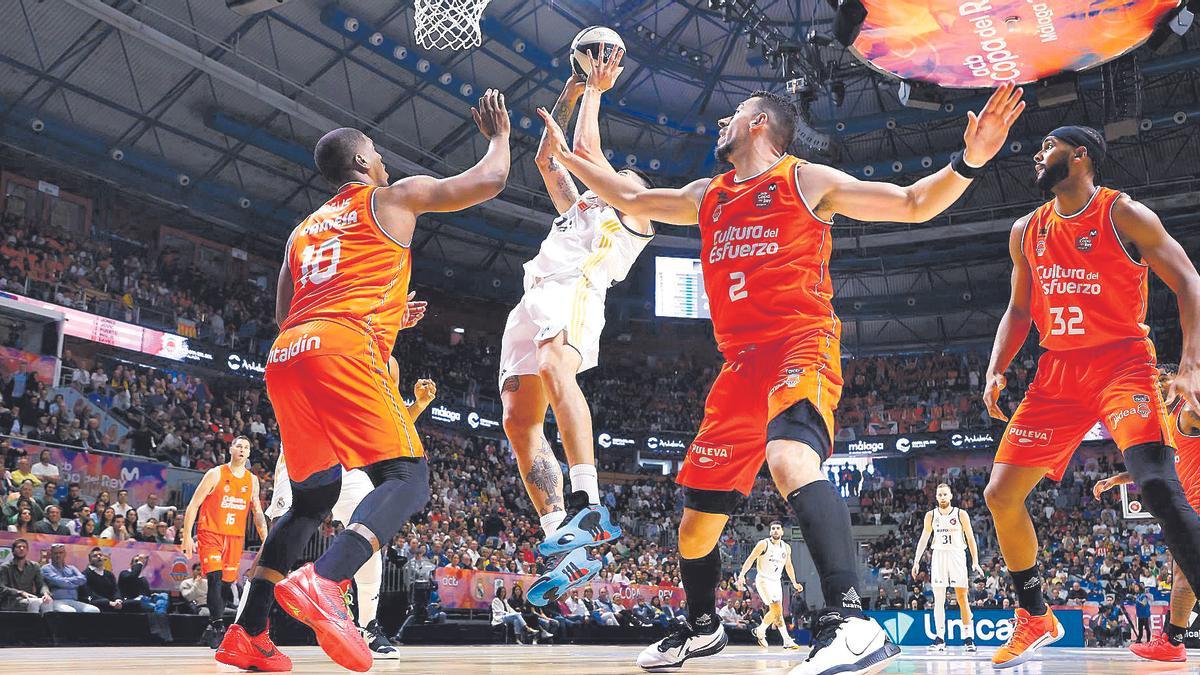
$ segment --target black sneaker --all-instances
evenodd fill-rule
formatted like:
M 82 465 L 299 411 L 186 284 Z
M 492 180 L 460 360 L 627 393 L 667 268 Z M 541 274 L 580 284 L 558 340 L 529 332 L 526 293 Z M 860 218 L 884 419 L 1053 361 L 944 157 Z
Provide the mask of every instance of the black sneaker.
M 936 653 L 945 653 L 947 649 L 946 643 L 941 637 L 937 637 L 929 647 L 929 651 Z
M 376 659 L 399 659 L 401 654 L 388 638 L 383 630 L 379 625 L 377 620 L 373 620 L 364 628 L 360 629 L 363 637 Z
M 201 643 L 208 646 L 211 650 L 217 650 L 220 646 L 223 640 L 225 632 L 225 628 L 222 622 L 211 622 L 206 628 L 204 633 L 201 639 Z
M 978 651 L 975 642 L 973 638 L 964 638 L 964 647 L 966 652 L 971 653 L 975 653 Z

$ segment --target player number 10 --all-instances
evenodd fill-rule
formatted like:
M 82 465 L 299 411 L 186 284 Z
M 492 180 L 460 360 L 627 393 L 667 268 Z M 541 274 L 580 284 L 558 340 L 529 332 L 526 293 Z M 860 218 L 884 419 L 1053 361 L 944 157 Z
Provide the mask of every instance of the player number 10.
M 1082 335 L 1086 333 L 1082 326 L 1083 318 L 1083 311 L 1078 307 L 1073 306 L 1064 308 L 1060 307 L 1053 307 L 1049 308 L 1053 321 L 1051 335 Z M 1064 311 L 1066 315 L 1064 318 Z
M 301 284 L 311 283 L 318 285 L 332 279 L 336 274 L 341 252 L 340 239 L 333 238 L 325 241 L 318 246 L 312 245 L 306 246 L 301 255 Z
M 748 297 L 748 292 L 744 290 L 746 283 L 746 277 L 745 272 L 732 272 L 729 274 L 731 285 L 729 289 L 729 294 L 731 301 L 736 301 Z

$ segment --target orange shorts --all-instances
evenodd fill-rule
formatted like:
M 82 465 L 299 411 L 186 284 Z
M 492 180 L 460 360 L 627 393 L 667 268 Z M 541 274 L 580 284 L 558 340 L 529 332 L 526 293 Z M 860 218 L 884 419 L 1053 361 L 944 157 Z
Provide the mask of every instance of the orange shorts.
M 370 336 L 338 323 L 327 321 L 312 321 L 286 329 L 277 338 L 269 355 L 265 373 L 266 387 L 279 424 L 283 451 L 290 479 L 299 482 L 318 472 L 340 464 L 347 469 L 361 468 L 386 459 L 424 456 L 423 447 L 395 382 L 387 375 L 388 356 Z
M 202 573 L 206 575 L 218 571 L 222 571 L 222 580 L 226 582 L 232 582 L 236 581 L 244 544 L 244 536 L 226 535 L 206 530 L 198 530 L 197 537 L 197 549 L 200 560 Z
M 1048 351 L 1040 358 L 1035 379 L 1009 422 L 995 458 L 996 463 L 1030 467 L 1045 467 L 1047 476 L 1055 480 L 1061 479 L 1075 451 L 1089 430 L 1100 420 L 1106 425 L 1116 445 L 1123 450 L 1140 444 L 1161 442 L 1174 447 L 1172 425 L 1157 385 L 1158 376 L 1155 350 L 1148 339 L 1114 343 L 1095 348 L 1066 351 Z
M 829 455 L 834 435 L 834 413 L 841 395 L 843 381 L 840 370 L 840 343 L 832 336 L 810 334 L 746 347 L 725 363 L 713 384 L 706 401 L 704 419 L 677 478 L 679 485 L 702 490 L 723 491 L 735 490 L 745 495 L 750 493 L 756 476 L 764 463 L 769 424 L 782 413 L 806 400 L 815 412 L 815 435 L 827 441 L 815 450 Z

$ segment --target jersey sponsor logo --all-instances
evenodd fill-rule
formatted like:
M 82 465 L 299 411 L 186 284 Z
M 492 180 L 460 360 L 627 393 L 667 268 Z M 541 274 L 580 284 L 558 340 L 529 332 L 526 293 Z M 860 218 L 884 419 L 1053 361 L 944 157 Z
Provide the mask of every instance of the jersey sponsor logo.
M 1011 426 L 1007 432 L 1010 441 L 1020 445 L 1030 446 L 1035 445 L 1045 446 L 1049 444 L 1053 434 L 1053 430 L 1037 430 Z
M 1101 295 L 1102 291 L 1099 272 L 1091 272 L 1082 268 L 1066 268 L 1057 264 L 1047 266 L 1038 266 L 1038 273 L 1041 289 L 1044 295 L 1049 296 L 1062 294 L 1077 295 Z
M 725 465 L 731 460 L 732 446 L 714 446 L 693 442 L 688 451 L 688 461 L 701 468 L 708 468 Z
M 763 191 L 756 194 L 755 202 L 755 206 L 759 209 L 765 210 L 771 207 L 773 200 L 773 196 L 771 192 L 767 191 Z
M 333 229 L 340 229 L 347 225 L 356 224 L 359 220 L 359 212 L 356 210 L 351 210 L 323 220 L 319 222 L 310 223 L 302 228 L 300 234 L 306 236 L 311 236 L 323 233 Z M 342 209 L 350 200 L 346 200 L 339 205 Z
M 294 340 L 287 346 L 271 350 L 268 359 L 268 364 L 277 363 L 283 363 L 299 355 L 309 351 L 321 349 L 321 341 L 319 336 L 309 336 L 307 333 Z
M 231 495 L 224 495 L 221 500 L 219 508 L 229 510 L 237 510 L 241 511 L 246 510 L 248 503 L 244 498 Z
M 1076 248 L 1081 252 L 1088 253 L 1093 247 L 1093 239 L 1098 236 L 1098 231 L 1095 229 L 1091 229 L 1088 234 L 1079 236 L 1076 241 Z
M 722 229 L 714 234 L 712 247 L 708 253 L 709 263 L 716 263 L 726 259 L 748 258 L 773 255 L 779 252 L 779 244 L 774 240 L 778 237 L 779 229 L 757 225 L 753 226 L 733 226 Z

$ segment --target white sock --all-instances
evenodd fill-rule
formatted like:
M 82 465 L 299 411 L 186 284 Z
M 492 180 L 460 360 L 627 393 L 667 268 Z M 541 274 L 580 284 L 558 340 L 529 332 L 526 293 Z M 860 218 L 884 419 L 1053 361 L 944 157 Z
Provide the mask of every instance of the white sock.
M 974 639 L 974 631 L 973 620 L 970 622 L 964 623 L 962 629 L 964 639 Z
M 934 587 L 934 615 L 936 636 L 944 640 L 946 635 L 945 589 L 939 589 Z
M 354 575 L 354 580 L 357 587 L 357 616 L 360 627 L 365 627 L 376 619 L 382 580 L 383 563 L 381 553 L 375 553 Z
M 565 518 L 566 514 L 564 510 L 556 510 L 541 516 L 540 521 L 541 526 L 546 537 L 549 537 L 557 531 Z
M 569 468 L 569 475 L 572 491 L 583 491 L 587 493 L 589 505 L 596 505 L 600 504 L 597 471 L 595 466 L 591 464 L 578 464 Z

